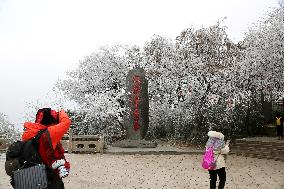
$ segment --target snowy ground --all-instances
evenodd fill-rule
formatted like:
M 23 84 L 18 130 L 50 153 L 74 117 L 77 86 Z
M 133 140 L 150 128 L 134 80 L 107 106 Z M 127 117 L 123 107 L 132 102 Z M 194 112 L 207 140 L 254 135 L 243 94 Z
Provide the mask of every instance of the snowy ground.
M 67 154 L 67 158 L 70 160 L 72 168 L 71 175 L 63 180 L 67 189 L 125 189 L 129 188 L 134 189 L 172 189 L 176 188 L 179 189 L 188 188 L 205 189 L 209 188 L 209 176 L 207 172 L 200 167 L 201 155 L 125 155 L 95 154 L 91 155 L 73 154 Z M 242 157 L 232 155 L 228 157 L 227 179 L 226 188 L 233 189 L 284 189 L 284 162 L 280 162 L 272 160 L 266 160 Z M 8 178 L 5 174 L 4 167 L 4 156 L 0 156 L 0 189 L 11 189 Z

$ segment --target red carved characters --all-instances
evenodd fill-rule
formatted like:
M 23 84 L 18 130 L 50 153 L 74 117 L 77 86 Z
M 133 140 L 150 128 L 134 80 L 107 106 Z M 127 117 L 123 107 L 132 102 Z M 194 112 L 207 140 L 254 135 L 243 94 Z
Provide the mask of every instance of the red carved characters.
M 134 75 L 132 79 L 133 81 L 133 86 L 134 102 L 134 106 L 133 115 L 134 123 L 133 127 L 135 131 L 139 130 L 141 126 L 139 124 L 140 115 L 139 110 L 139 104 L 140 98 L 139 98 L 141 91 L 141 80 L 140 76 Z

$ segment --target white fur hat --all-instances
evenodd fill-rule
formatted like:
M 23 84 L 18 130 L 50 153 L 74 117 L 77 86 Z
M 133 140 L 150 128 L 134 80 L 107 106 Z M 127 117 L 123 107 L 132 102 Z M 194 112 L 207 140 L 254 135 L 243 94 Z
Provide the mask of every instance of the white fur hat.
M 218 138 L 224 140 L 224 135 L 220 132 L 213 131 L 209 131 L 208 134 L 209 137 L 213 137 Z

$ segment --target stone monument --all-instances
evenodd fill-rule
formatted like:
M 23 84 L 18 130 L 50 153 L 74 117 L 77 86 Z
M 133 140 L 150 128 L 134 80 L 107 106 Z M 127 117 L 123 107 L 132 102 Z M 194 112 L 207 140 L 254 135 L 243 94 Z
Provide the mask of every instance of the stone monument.
M 145 71 L 141 68 L 136 68 L 128 72 L 128 74 L 126 80 L 126 84 L 128 104 L 128 120 L 125 122 L 128 122 L 127 127 L 127 135 L 129 139 L 138 140 L 140 140 L 144 138 L 146 134 L 149 124 L 149 112 L 148 89 L 148 82 L 145 77 Z
M 144 140 L 148 129 L 149 123 L 149 107 L 148 86 L 148 82 L 145 77 L 145 73 L 144 69 L 139 67 L 135 67 L 134 69 L 130 70 L 127 76 L 126 81 L 126 90 L 127 105 L 128 109 L 125 122 L 126 128 L 127 140 L 119 141 L 112 146 L 120 147 L 156 147 L 156 143 L 149 141 Z

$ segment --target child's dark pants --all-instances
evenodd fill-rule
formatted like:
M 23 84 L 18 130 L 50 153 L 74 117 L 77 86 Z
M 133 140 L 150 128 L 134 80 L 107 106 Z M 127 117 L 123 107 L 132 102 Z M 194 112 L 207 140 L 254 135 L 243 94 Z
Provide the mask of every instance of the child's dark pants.
M 210 189 L 216 189 L 217 174 L 219 177 L 219 184 L 218 189 L 223 189 L 225 185 L 226 179 L 226 174 L 225 167 L 215 170 L 209 170 L 210 178 Z

